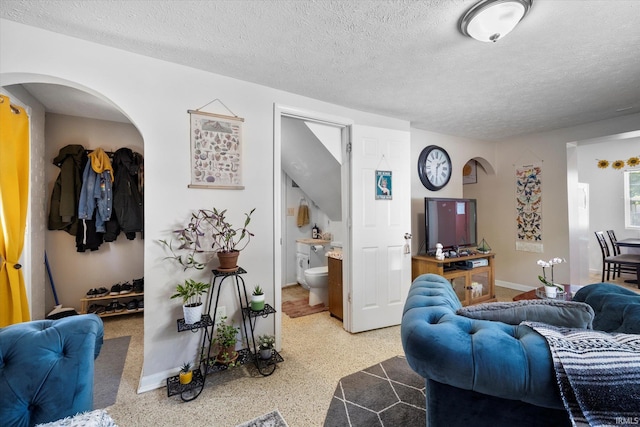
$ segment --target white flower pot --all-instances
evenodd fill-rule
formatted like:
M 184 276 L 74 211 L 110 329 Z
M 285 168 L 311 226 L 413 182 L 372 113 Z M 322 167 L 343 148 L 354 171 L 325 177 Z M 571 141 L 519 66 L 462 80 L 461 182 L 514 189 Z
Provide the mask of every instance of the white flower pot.
M 272 356 L 272 349 L 260 349 L 260 358 L 266 360 L 271 358 Z
M 203 304 L 199 303 L 198 305 L 194 306 L 189 306 L 183 305 L 183 309 L 184 317 L 185 324 L 193 324 L 199 322 L 201 318 L 203 310 Z
M 545 286 L 545 295 L 549 298 L 556 298 L 557 296 L 557 294 L 558 288 L 554 286 Z

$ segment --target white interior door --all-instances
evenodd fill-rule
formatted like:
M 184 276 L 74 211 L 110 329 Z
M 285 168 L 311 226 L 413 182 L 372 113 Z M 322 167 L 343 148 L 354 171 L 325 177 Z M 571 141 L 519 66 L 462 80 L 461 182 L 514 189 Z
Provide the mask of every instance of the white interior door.
M 410 219 L 411 196 L 410 181 L 410 136 L 409 132 L 361 126 L 352 126 L 351 172 L 351 254 L 349 265 L 350 276 L 349 281 L 350 313 L 347 331 L 358 332 L 400 324 L 404 304 L 411 282 L 410 253 L 405 253 L 405 233 L 411 232 Z M 376 177 L 376 171 L 391 171 L 391 178 L 388 185 L 391 189 L 391 199 L 376 199 L 378 184 Z

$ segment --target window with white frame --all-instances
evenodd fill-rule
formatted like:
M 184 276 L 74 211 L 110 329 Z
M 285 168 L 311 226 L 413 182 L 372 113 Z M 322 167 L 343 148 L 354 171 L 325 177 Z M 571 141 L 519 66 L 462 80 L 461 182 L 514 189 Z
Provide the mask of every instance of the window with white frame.
M 630 229 L 636 229 L 640 230 L 640 171 L 624 171 L 625 199 L 625 228 Z

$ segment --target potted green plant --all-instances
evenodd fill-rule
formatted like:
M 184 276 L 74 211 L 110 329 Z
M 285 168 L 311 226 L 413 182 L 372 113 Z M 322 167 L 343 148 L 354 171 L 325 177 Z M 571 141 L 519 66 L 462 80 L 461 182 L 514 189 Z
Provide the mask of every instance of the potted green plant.
M 232 365 L 238 357 L 238 352 L 234 350 L 237 342 L 237 335 L 240 329 L 235 327 L 231 324 L 226 324 L 227 318 L 226 316 L 222 316 L 216 326 L 215 336 L 212 342 L 216 344 L 218 351 L 216 361 L 226 365 Z
M 172 254 L 169 258 L 175 260 L 186 269 L 191 268 L 204 269 L 207 264 L 196 260 L 196 254 L 207 251 L 216 251 L 220 262 L 219 271 L 237 271 L 237 261 L 240 251 L 246 248 L 254 234 L 247 229 L 255 209 L 254 207 L 249 213 L 245 213 L 245 219 L 242 227 L 234 227 L 227 219 L 227 210 L 219 210 L 215 207 L 211 209 L 201 209 L 192 213 L 188 225 L 174 231 L 180 243 L 179 247 L 174 250 L 171 241 L 159 240 Z M 187 252 L 184 254 L 175 253 L 182 250 Z
M 264 309 L 265 303 L 265 296 L 260 286 L 256 285 L 252 293 L 250 305 L 251 310 L 256 311 L 260 311 Z
M 203 305 L 201 297 L 207 290 L 211 286 L 207 283 L 201 282 L 197 282 L 192 279 L 186 279 L 184 284 L 178 284 L 176 287 L 176 291 L 171 297 L 171 299 L 177 298 L 181 298 L 183 302 L 183 311 L 185 324 L 193 324 L 201 320 Z
M 273 349 L 275 345 L 275 337 L 271 335 L 260 335 L 258 338 L 258 345 L 261 359 L 270 359 L 273 353 Z
M 192 381 L 193 373 L 190 362 L 185 362 L 181 368 L 181 369 L 179 373 L 179 380 L 180 384 L 188 384 Z

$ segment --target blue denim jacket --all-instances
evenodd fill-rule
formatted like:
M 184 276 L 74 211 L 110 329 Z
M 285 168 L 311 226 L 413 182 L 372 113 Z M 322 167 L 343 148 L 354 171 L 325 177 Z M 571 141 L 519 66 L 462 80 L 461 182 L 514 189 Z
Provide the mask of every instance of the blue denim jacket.
M 112 183 L 109 170 L 98 174 L 92 168 L 91 161 L 88 161 L 83 174 L 83 180 L 82 189 L 80 195 L 78 214 L 80 219 L 92 219 L 94 212 L 97 207 L 96 218 L 96 231 L 102 233 L 106 231 L 104 223 L 110 219 L 112 210 Z

